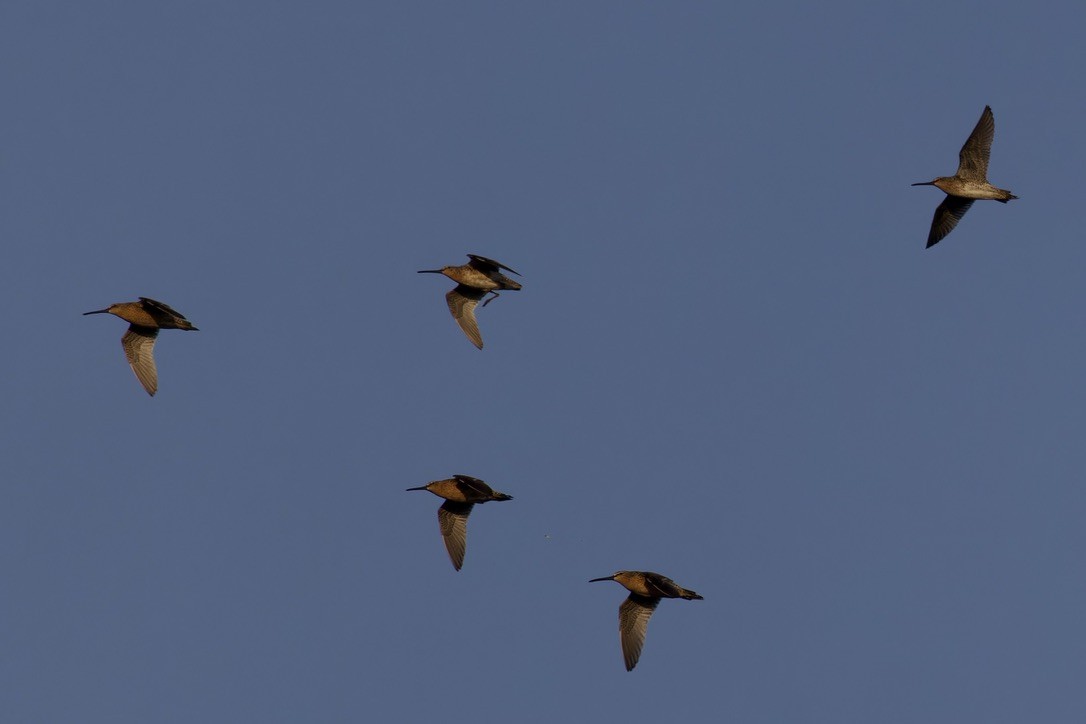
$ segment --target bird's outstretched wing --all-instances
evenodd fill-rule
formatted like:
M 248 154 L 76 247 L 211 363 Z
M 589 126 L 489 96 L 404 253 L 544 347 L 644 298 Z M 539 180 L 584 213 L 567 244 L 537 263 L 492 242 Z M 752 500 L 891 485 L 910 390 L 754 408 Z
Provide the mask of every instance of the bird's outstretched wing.
M 474 505 L 470 503 L 460 503 L 452 501 L 447 501 L 440 506 L 438 513 L 439 525 L 448 554 L 455 569 L 459 571 L 462 566 L 466 550 L 466 526 L 469 515 Z
M 962 148 L 959 155 L 960 164 L 957 172 L 957 176 L 964 179 L 981 182 L 988 182 L 986 178 L 991 146 L 994 138 L 994 117 L 990 107 L 986 106 L 977 124 Z
M 486 295 L 487 291 L 460 284 L 446 294 L 447 304 L 452 315 L 462 330 L 472 343 L 479 349 L 483 349 L 483 341 L 477 323 L 475 315 L 475 309 L 479 301 Z
M 637 664 L 645 639 L 648 622 L 660 600 L 659 598 L 648 598 L 631 593 L 625 601 L 620 605 L 619 616 L 621 646 L 627 671 L 631 671 Z
M 944 200 L 935 211 L 926 247 L 929 248 L 944 238 L 952 231 L 974 202 L 974 200 L 948 194 Z
M 153 355 L 153 349 L 159 329 L 132 324 L 122 338 L 122 344 L 128 361 L 134 373 L 149 395 L 153 396 L 157 390 L 157 371 Z

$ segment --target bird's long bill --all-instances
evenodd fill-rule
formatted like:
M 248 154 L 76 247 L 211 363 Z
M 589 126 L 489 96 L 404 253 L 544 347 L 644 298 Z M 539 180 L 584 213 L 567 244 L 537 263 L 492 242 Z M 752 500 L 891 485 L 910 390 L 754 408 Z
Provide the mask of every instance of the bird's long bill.
M 614 579 L 614 575 L 611 576 L 593 579 L 590 579 L 589 582 L 610 581 Z
M 421 486 L 419 487 L 415 487 L 406 489 L 406 491 L 422 491 L 427 489 L 426 486 Z
M 83 316 L 94 314 L 103 313 L 109 313 L 109 309 L 101 309 L 103 310 L 88 311 L 90 312 L 83 313 Z
M 416 272 L 419 273 L 428 273 L 443 274 L 442 270 L 420 270 Z
M 922 182 L 912 183 L 911 186 L 926 185 L 934 185 L 934 181 L 930 182 Z

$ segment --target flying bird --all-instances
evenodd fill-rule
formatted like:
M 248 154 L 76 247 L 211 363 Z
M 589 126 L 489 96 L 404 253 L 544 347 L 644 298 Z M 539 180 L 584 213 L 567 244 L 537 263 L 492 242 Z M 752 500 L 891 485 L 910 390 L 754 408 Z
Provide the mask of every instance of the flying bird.
M 608 581 L 612 580 L 619 583 L 631 592 L 619 609 L 619 627 L 622 650 L 627 671 L 632 671 L 638 662 L 645 638 L 649 619 L 662 598 L 680 598 L 688 600 L 704 600 L 702 596 L 691 590 L 682 588 L 669 578 L 658 573 L 635 571 L 619 571 L 611 576 L 593 579 L 588 582 Z
M 459 571 L 462 566 L 466 550 L 466 531 L 467 521 L 474 505 L 492 501 L 502 501 L 511 500 L 512 496 L 495 491 L 482 480 L 466 475 L 456 474 L 451 478 L 431 482 L 424 486 L 406 489 L 410 491 L 426 490 L 446 500 L 438 509 L 439 525 L 448 554 L 455 569 Z
M 154 396 L 157 390 L 157 371 L 153 354 L 153 348 L 160 329 L 179 329 L 189 331 L 199 331 L 184 316 L 165 304 L 146 297 L 140 297 L 139 301 L 112 304 L 107 308 L 84 313 L 84 315 L 107 313 L 112 314 L 130 323 L 129 328 L 122 338 L 122 344 L 127 359 L 134 373 L 149 395 Z
M 987 171 L 991 147 L 994 136 L 994 118 L 990 107 L 986 106 L 976 126 L 961 149 L 959 156 L 960 163 L 956 175 L 948 177 L 937 177 L 933 181 L 913 183 L 912 186 L 933 185 L 948 194 L 935 212 L 926 246 L 930 248 L 950 233 L 977 199 L 995 200 L 1005 204 L 1009 200 L 1018 198 L 1009 191 L 992 186 L 987 179 Z
M 468 254 L 469 263 L 459 266 L 447 266 L 433 270 L 419 270 L 419 273 L 431 273 L 442 274 L 456 282 L 457 286 L 446 294 L 447 304 L 452 315 L 469 340 L 479 349 L 483 349 L 483 341 L 479 331 L 475 315 L 475 309 L 479 301 L 489 294 L 494 295 L 483 303 L 484 307 L 499 296 L 497 290 L 521 290 L 521 284 L 502 274 L 501 269 L 521 276 L 518 272 L 496 261 L 478 255 Z

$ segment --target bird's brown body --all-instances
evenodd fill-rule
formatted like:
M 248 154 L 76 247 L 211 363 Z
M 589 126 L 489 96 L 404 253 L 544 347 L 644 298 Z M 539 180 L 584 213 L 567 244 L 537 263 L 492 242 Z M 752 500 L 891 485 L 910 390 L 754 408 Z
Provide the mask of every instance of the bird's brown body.
M 468 517 L 474 505 L 492 501 L 501 501 L 512 500 L 511 496 L 495 491 L 482 480 L 470 476 L 457 474 L 451 478 L 431 482 L 424 486 L 406 489 L 410 491 L 423 490 L 428 491 L 446 500 L 438 510 L 439 526 L 451 561 L 456 571 L 461 569 L 466 551 L 466 526 Z
M 683 588 L 667 577 L 657 573 L 645 571 L 619 571 L 611 576 L 593 579 L 589 582 L 612 580 L 619 583 L 631 592 L 619 608 L 620 638 L 626 670 L 631 671 L 637 664 L 643 646 L 649 619 L 662 598 L 680 598 L 688 600 L 703 600 L 702 596 L 691 590 Z
M 130 323 L 130 327 L 122 338 L 122 345 L 131 368 L 149 395 L 153 396 L 157 390 L 157 370 L 153 356 L 153 349 L 159 329 L 179 329 L 187 331 L 199 331 L 185 317 L 166 304 L 141 296 L 137 302 L 116 303 L 104 309 L 84 313 L 84 315 L 104 313 L 112 314 Z
M 417 273 L 436 273 L 441 274 L 457 282 L 457 286 L 446 294 L 447 304 L 452 315 L 471 342 L 479 349 L 483 349 L 483 342 L 477 324 L 474 311 L 477 304 L 488 294 L 494 295 L 483 304 L 484 307 L 499 296 L 496 290 L 521 290 L 521 284 L 501 273 L 502 269 L 520 275 L 516 271 L 494 260 L 468 253 L 470 260 L 468 264 L 457 266 L 448 266 L 433 270 L 421 270 Z
M 948 195 L 935 211 L 926 247 L 931 247 L 951 232 L 975 200 L 995 200 L 1003 203 L 1018 198 L 1009 191 L 995 187 L 986 180 L 991 146 L 994 136 L 994 117 L 990 108 L 986 106 L 976 126 L 961 149 L 959 156 L 960 163 L 957 173 L 950 177 L 937 177 L 933 181 L 916 183 L 911 185 L 933 185 Z

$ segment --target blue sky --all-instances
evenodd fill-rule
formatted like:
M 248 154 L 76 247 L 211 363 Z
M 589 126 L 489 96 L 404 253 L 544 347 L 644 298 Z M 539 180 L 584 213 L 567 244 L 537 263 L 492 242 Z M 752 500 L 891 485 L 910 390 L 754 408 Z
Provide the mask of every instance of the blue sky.
M 14 722 L 580 721 L 693 716 L 745 722 L 1083 721 L 1086 716 L 1084 393 L 1082 194 L 1084 11 L 1079 3 L 742 4 L 722 3 L 84 3 L 9 1 L 0 6 L 0 192 L 6 322 L 0 509 L 0 709 Z M 923 249 L 940 191 L 908 185 L 955 172 L 958 151 L 987 103 L 997 119 L 989 180 L 1021 197 L 1008 205 L 980 201 L 938 247 Z M 159 395 L 148 398 L 123 360 L 120 319 L 80 314 L 144 295 L 170 303 L 202 330 L 158 338 Z M 444 308 L 448 281 L 414 271 L 463 262 L 470 251 L 520 270 L 524 286 L 478 312 L 486 350 L 475 351 Z M 620 586 L 586 581 L 622 569 L 659 570 L 706 599 L 663 602 L 652 620 L 639 668 L 624 672 L 616 628 Z M 478 476 L 516 499 L 473 512 L 464 570 L 454 573 L 439 540 L 436 497 L 403 490 L 458 472 Z

